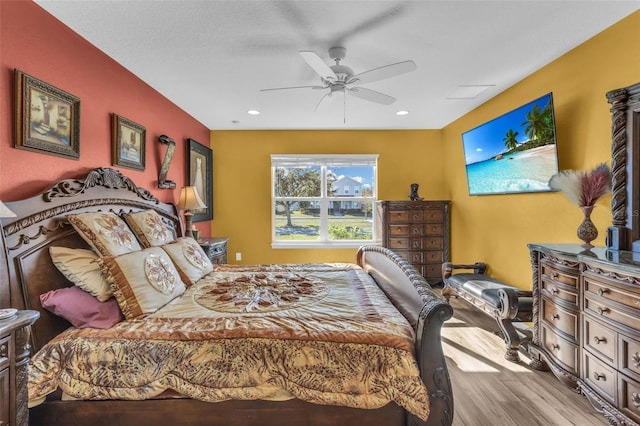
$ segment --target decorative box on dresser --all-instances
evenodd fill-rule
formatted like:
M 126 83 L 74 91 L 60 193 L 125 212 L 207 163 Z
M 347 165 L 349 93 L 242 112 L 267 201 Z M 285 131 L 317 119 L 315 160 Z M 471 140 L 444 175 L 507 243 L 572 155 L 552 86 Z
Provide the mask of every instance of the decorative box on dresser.
M 533 338 L 529 346 L 533 367 L 543 369 L 547 366 L 564 383 L 585 395 L 596 409 L 604 414 L 612 424 L 637 425 L 640 421 L 640 254 L 597 247 L 587 249 L 576 244 L 529 244 L 533 269 L 534 325 Z
M 28 426 L 28 393 L 27 386 L 28 378 L 27 371 L 30 352 L 29 340 L 30 336 L 30 326 L 39 318 L 39 312 L 28 310 L 19 312 L 5 319 L 0 319 L 0 426 Z
M 228 237 L 214 237 L 210 238 L 204 237 L 199 240 L 198 242 L 213 264 L 227 264 L 227 255 Z
M 442 263 L 450 261 L 450 201 L 377 201 L 377 219 L 378 233 L 381 237 L 383 246 L 389 248 L 409 261 L 424 277 L 431 284 L 441 283 L 442 279 Z

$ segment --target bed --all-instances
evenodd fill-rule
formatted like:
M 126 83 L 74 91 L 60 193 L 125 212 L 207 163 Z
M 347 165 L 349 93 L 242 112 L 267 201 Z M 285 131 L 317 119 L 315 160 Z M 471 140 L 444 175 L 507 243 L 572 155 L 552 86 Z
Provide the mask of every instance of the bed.
M 0 306 L 38 310 L 41 318 L 32 326 L 32 357 L 29 369 L 30 425 L 247 425 L 451 425 L 453 417 L 453 395 L 440 337 L 441 327 L 453 312 L 406 260 L 386 248 L 364 245 L 354 255 L 355 264 L 213 265 L 200 275 L 187 268 L 176 268 L 178 279 L 162 289 L 167 298 L 157 307 L 146 305 L 146 299 L 131 297 L 136 285 L 120 287 L 109 301 L 116 300 L 125 319 L 100 329 L 72 327 L 68 321 L 42 307 L 42 296 L 75 286 L 52 260 L 51 248 L 98 251 L 101 272 L 115 283 L 134 281 L 125 277 L 143 269 L 150 278 L 154 270 L 128 267 L 126 262 L 144 252 L 159 265 L 180 265 L 171 255 L 166 263 L 158 252 L 170 253 L 169 245 L 184 244 L 176 253 L 189 253 L 189 238 L 185 238 L 176 205 L 162 202 L 115 169 L 97 168 L 80 177 L 56 182 L 41 194 L 22 200 L 5 203 L 18 217 L 2 219 L 5 263 L 10 278 L 0 293 Z M 129 217 L 138 213 L 153 214 L 172 235 L 162 250 L 152 244 L 124 254 L 103 253 L 76 218 L 110 215 Z M 72 358 L 82 367 L 74 373 L 66 363 Z M 166 283 L 166 275 L 159 274 L 158 285 Z M 198 310 L 198 318 L 184 311 Z M 256 368 L 249 372 L 244 369 L 254 363 Z M 243 290 L 251 287 L 252 299 Z

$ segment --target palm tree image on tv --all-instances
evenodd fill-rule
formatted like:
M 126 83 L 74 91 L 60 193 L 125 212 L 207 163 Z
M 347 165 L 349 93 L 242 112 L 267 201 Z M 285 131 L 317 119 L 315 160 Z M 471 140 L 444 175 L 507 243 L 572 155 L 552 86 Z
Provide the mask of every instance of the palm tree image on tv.
M 548 180 L 558 172 L 556 141 L 552 92 L 541 97 L 473 129 L 466 132 L 462 135 L 469 194 L 473 195 L 496 194 L 550 191 Z

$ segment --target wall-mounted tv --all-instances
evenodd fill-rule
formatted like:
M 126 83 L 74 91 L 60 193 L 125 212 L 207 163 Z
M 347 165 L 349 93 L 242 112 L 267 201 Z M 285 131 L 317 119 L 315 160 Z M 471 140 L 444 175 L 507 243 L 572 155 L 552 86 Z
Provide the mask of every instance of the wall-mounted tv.
M 543 96 L 462 134 L 463 144 L 469 195 L 501 194 L 552 191 L 548 184 L 549 179 L 558 172 L 555 123 L 552 92 Z

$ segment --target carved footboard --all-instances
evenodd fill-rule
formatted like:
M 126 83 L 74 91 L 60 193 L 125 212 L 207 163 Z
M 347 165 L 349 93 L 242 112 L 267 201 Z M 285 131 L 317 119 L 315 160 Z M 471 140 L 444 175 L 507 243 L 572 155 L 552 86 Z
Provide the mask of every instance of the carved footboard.
M 426 281 L 405 259 L 386 248 L 375 246 L 364 246 L 359 249 L 356 262 L 371 275 L 396 307 L 408 320 L 416 332 L 416 357 L 420 368 L 422 379 L 427 387 L 430 397 L 431 411 L 426 423 L 412 416 L 407 421 L 407 425 L 450 425 L 453 420 L 453 397 L 448 370 L 446 364 L 441 342 L 441 330 L 443 323 L 453 316 L 453 309 L 435 293 Z

